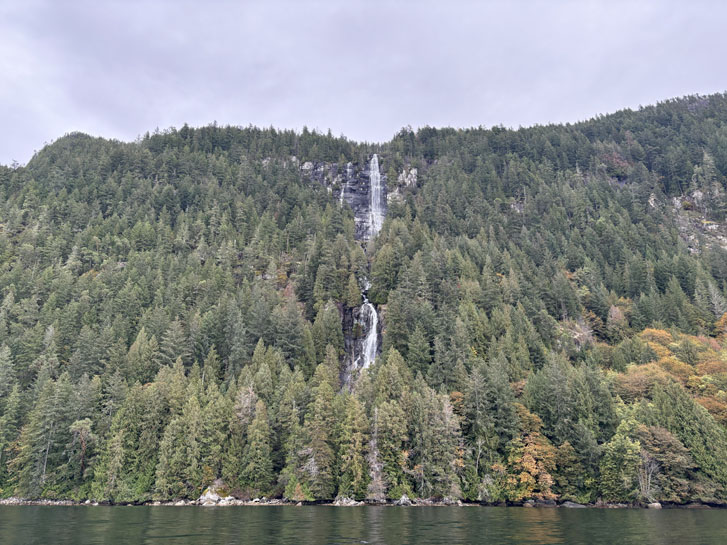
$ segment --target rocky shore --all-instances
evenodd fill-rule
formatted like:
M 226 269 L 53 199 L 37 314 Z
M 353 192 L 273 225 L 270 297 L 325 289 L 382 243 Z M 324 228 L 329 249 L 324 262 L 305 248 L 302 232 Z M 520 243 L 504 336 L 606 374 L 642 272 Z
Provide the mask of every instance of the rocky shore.
M 609 503 L 600 501 L 588 504 L 583 504 L 567 501 L 559 503 L 552 500 L 528 500 L 518 504 L 499 503 L 464 502 L 453 498 L 435 499 L 409 498 L 405 495 L 398 500 L 371 502 L 373 501 L 360 501 L 342 496 L 330 502 L 298 502 L 277 498 L 268 498 L 264 497 L 245 500 L 229 496 L 221 496 L 216 492 L 208 489 L 196 500 L 182 499 L 171 501 L 151 501 L 140 503 L 129 503 L 115 504 L 106 502 L 40 499 L 30 499 L 14 497 L 0 499 L 0 506 L 98 506 L 98 505 L 185 506 L 223 507 L 228 506 L 290 506 L 313 505 L 345 507 L 352 507 L 369 505 L 388 506 L 454 506 L 475 507 L 479 506 L 498 507 L 549 508 L 581 509 L 586 508 L 609 509 L 725 509 L 727 505 L 695 503 L 683 504 L 662 504 L 658 502 L 643 504 Z

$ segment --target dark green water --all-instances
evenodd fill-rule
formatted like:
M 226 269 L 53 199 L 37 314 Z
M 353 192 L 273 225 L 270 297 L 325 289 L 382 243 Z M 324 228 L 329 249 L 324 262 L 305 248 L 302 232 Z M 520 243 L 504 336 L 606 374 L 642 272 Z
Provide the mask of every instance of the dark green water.
M 91 507 L 0 506 L 0 544 L 71 544 L 75 545 L 132 543 L 137 544 L 371 544 L 488 544 L 498 545 L 521 544 L 679 544 L 727 544 L 727 510 L 651 510 L 547 509 L 465 507 L 367 507 L 341 508 L 321 506 L 305 507 L 279 506 L 202 508 L 197 507 Z

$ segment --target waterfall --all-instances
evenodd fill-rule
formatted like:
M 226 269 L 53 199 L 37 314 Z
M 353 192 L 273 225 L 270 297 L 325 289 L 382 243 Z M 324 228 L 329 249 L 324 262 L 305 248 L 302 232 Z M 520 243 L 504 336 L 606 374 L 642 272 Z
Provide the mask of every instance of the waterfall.
M 357 359 L 354 366 L 358 369 L 366 369 L 374 362 L 377 354 L 379 342 L 378 323 L 378 314 L 375 307 L 368 299 L 367 295 L 370 284 L 367 279 L 363 292 L 362 290 L 363 303 L 360 309 L 359 322 L 366 334 Z M 384 214 L 383 205 L 383 189 L 377 154 L 373 154 L 370 162 L 369 173 L 369 194 L 370 206 L 368 231 L 369 239 L 374 238 L 382 228 Z
M 345 195 L 345 192 L 348 186 L 350 178 L 352 177 L 352 172 L 353 170 L 351 161 L 346 164 L 346 172 L 345 179 L 342 185 L 340 195 L 340 206 L 343 207 Z
M 366 288 L 362 293 L 363 299 L 363 303 L 360 309 L 358 323 L 366 333 L 353 366 L 358 370 L 368 368 L 375 360 L 378 349 L 378 314 L 374 306 L 369 301 L 366 294 L 369 286 L 367 281 Z
M 346 199 L 351 205 L 356 216 L 358 239 L 364 241 L 373 239 L 381 230 L 385 214 L 385 192 L 384 181 L 379 169 L 379 161 L 376 153 L 370 158 L 369 169 L 368 203 L 363 199 L 364 195 L 353 176 L 351 162 L 346 165 L 346 180 L 340 194 L 341 206 Z M 344 382 L 350 387 L 360 371 L 371 366 L 377 357 L 380 342 L 378 313 L 374 305 L 368 299 L 369 282 L 366 278 L 358 279 L 362 284 L 361 294 L 363 302 L 361 306 L 353 310 L 353 319 L 360 333 L 353 338 L 347 351 L 349 358 L 343 377 Z M 368 208 L 368 214 L 364 211 Z
M 369 238 L 370 239 L 374 238 L 378 233 L 382 227 L 384 215 L 383 206 L 383 193 L 382 178 L 379 170 L 378 155 L 374 154 L 370 162 L 369 176 L 370 188 Z

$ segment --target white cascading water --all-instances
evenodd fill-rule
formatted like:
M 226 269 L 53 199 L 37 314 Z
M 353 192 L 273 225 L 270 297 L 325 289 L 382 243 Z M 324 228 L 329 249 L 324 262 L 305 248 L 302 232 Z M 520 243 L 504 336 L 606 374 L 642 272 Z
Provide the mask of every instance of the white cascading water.
M 352 364 L 345 376 L 345 383 L 350 385 L 355 376 L 356 372 L 370 367 L 375 361 L 379 346 L 379 318 L 376 308 L 369 300 L 367 296 L 370 284 L 365 278 L 362 292 L 363 304 L 359 307 L 356 322 L 363 333 L 363 339 L 357 338 L 353 349 Z M 369 212 L 368 217 L 364 216 L 365 220 L 364 240 L 371 240 L 379 233 L 382 227 L 384 216 L 384 188 L 382 184 L 382 178 L 379 168 L 378 156 L 374 154 L 370 160 L 369 169 Z M 342 206 L 345 198 L 344 194 L 353 175 L 352 163 L 348 163 L 346 170 L 346 179 L 345 184 L 342 188 L 340 197 Z
M 360 353 L 355 363 L 356 368 L 361 369 L 366 369 L 375 361 L 378 348 L 378 315 L 376 309 L 368 300 L 366 293 L 370 284 L 366 282 L 366 289 L 363 293 L 363 304 L 361 307 L 358 322 L 366 333 L 361 349 Z
M 346 189 L 348 186 L 349 181 L 352 175 L 352 163 L 348 162 L 346 166 L 346 176 L 341 189 L 340 196 L 340 206 L 343 207 L 345 194 Z
M 378 233 L 382 227 L 384 215 L 383 206 L 383 191 L 381 175 L 379 169 L 378 157 L 375 153 L 370 162 L 369 178 L 370 186 L 370 202 L 369 225 L 369 239 L 374 238 Z
M 356 367 L 362 369 L 366 369 L 375 361 L 378 349 L 379 340 L 378 329 L 378 314 L 374 306 L 368 299 L 367 294 L 370 284 L 366 281 L 363 293 L 363 304 L 360 310 L 359 323 L 366 333 Z M 378 157 L 375 153 L 370 160 L 369 179 L 370 206 L 369 221 L 369 239 L 374 238 L 382 228 L 384 214 L 383 209 L 383 191 L 381 175 L 379 169 Z

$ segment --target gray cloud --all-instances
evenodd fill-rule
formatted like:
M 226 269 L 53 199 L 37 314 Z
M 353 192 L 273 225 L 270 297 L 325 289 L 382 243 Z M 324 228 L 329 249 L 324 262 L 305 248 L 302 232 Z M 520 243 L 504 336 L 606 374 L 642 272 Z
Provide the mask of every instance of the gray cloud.
M 45 143 L 73 130 L 130 141 L 148 130 L 184 124 L 203 125 L 215 120 L 222 124 L 328 129 L 356 140 L 385 141 L 403 126 L 515 126 L 580 120 L 599 114 L 691 93 L 708 93 L 727 90 L 727 75 L 722 68 L 723 29 L 727 7 L 721 2 L 530 2 L 392 2 L 357 0 L 322 2 L 299 1 L 187 2 L 157 0 L 152 2 L 44 1 L 6 1 L 0 11 L 0 163 L 25 162 Z

